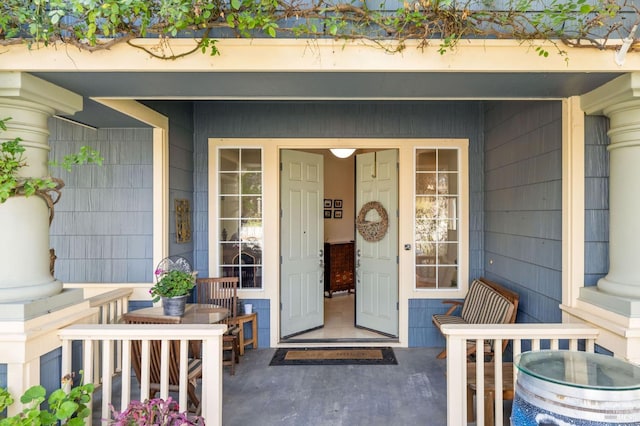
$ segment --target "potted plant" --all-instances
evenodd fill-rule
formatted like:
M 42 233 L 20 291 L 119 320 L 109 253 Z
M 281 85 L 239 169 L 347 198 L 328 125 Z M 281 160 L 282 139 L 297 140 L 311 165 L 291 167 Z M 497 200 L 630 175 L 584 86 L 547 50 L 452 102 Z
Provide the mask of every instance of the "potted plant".
M 165 315 L 176 316 L 182 316 L 184 313 L 186 301 L 195 285 L 195 274 L 179 270 L 174 270 L 166 271 L 158 269 L 155 273 L 158 282 L 150 289 L 150 293 L 153 299 L 153 302 L 157 302 L 162 299 L 163 310 Z

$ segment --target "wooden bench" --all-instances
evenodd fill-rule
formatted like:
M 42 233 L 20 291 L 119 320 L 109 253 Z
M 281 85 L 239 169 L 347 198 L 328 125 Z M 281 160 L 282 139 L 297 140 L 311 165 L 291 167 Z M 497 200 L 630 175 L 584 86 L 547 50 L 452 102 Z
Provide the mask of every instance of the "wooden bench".
M 432 316 L 433 323 L 440 330 L 441 324 L 500 324 L 515 323 L 519 299 L 518 294 L 484 278 L 473 280 L 464 301 L 450 300 L 444 300 L 443 303 L 451 305 L 446 314 L 436 314 Z M 487 342 L 484 349 L 485 355 L 491 358 L 493 354 L 492 342 Z M 467 355 L 471 355 L 476 352 L 475 344 L 469 342 Z M 437 358 L 446 358 L 446 349 L 439 354 Z M 459 315 L 454 315 L 458 307 L 462 307 Z M 504 340 L 502 351 L 506 348 L 508 341 Z

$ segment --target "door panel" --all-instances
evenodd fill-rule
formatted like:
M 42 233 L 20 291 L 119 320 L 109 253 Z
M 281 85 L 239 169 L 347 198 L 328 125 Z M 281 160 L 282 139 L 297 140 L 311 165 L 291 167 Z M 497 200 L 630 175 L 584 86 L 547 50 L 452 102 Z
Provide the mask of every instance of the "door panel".
M 397 212 L 397 150 L 389 150 L 358 155 L 356 159 L 356 212 L 359 212 L 363 205 L 370 201 L 379 201 L 388 213 L 388 227 L 386 235 L 380 240 L 375 242 L 368 242 L 356 231 L 356 325 L 394 336 L 398 336 L 398 273 L 397 254 L 398 241 Z M 376 221 L 375 217 L 369 219 L 370 212 L 367 216 L 367 220 Z
M 323 206 L 323 155 L 284 150 L 281 154 L 281 261 L 281 336 L 285 337 L 322 326 L 324 321 L 323 278 L 323 257 L 322 248 L 324 231 Z

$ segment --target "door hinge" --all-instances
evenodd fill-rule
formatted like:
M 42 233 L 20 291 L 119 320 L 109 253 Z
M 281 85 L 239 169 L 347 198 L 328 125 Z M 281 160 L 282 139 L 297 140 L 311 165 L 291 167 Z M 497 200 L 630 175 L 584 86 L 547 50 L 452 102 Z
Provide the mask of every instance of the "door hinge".
M 399 255 L 397 255 L 396 258 L 396 264 L 399 264 Z
M 399 302 L 396 302 L 396 310 L 400 311 L 399 310 Z
M 283 164 L 281 161 L 279 165 L 280 168 L 280 172 L 282 172 L 283 168 Z
M 281 254 L 280 259 L 280 265 L 284 264 L 283 263 L 283 258 Z
M 280 311 L 282 311 L 283 307 L 283 305 L 281 301 L 280 303 Z

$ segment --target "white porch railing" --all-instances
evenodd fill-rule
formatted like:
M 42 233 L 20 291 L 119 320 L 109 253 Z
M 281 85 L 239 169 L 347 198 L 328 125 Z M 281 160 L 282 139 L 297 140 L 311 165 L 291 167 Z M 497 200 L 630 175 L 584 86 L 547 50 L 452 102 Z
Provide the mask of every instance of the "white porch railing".
M 133 288 L 125 288 L 112 290 L 102 294 L 94 296 L 88 299 L 89 303 L 92 308 L 98 308 L 98 324 L 117 324 L 123 314 L 128 312 L 128 306 L 130 297 L 133 292 Z M 94 384 L 99 386 L 100 382 L 102 361 L 102 350 L 100 347 L 100 342 L 94 342 L 94 354 L 95 354 L 93 367 L 94 375 Z M 111 371 L 119 373 L 122 367 L 119 357 L 113 357 L 113 365 Z M 115 349 L 116 353 L 121 353 L 121 342 L 117 342 Z
M 178 397 L 179 407 L 187 407 L 187 373 L 189 341 L 202 341 L 202 381 L 201 400 L 202 414 L 208 425 L 222 425 L 222 335 L 226 329 L 226 325 L 188 324 L 164 324 L 160 325 L 138 324 L 78 324 L 59 330 L 58 334 L 62 342 L 62 376 L 72 373 L 72 341 L 82 341 L 83 353 L 82 368 L 85 382 L 102 382 L 102 396 L 101 419 L 110 419 L 110 406 L 113 396 L 113 365 L 122 365 L 121 388 L 121 401 L 119 409 L 125 410 L 131 399 L 131 340 L 142 340 L 143 355 L 142 364 L 142 378 L 139 387 L 141 401 L 149 397 L 149 355 L 147 342 L 157 340 L 162 341 L 161 360 L 161 369 L 162 373 L 160 397 L 166 399 L 169 394 L 169 340 L 180 340 L 180 359 L 181 373 Z M 100 380 L 94 377 L 95 342 L 99 342 L 102 349 L 102 370 Z M 115 344 L 121 344 L 121 351 L 115 351 Z M 113 356 L 119 357 L 119 362 L 114 362 Z
M 447 338 L 447 426 L 467 425 L 467 340 L 475 341 L 477 347 L 483 348 L 485 340 L 494 340 L 494 347 L 502 347 L 502 340 L 512 340 L 512 350 L 514 358 L 522 352 L 523 343 L 528 342 L 533 351 L 544 349 L 560 349 L 560 342 L 568 342 L 568 350 L 579 350 L 580 341 L 584 342 L 584 351 L 593 352 L 596 338 L 599 332 L 596 328 L 574 324 L 507 324 L 503 325 L 487 324 L 470 325 L 452 324 L 442 326 L 442 332 Z M 494 395 L 495 425 L 503 426 L 503 382 L 502 378 L 503 362 L 501 357 L 497 356 L 493 359 L 495 388 Z M 485 367 L 483 357 L 476 357 L 476 401 L 482 401 L 484 393 L 484 375 Z M 484 404 L 476 403 L 476 426 L 484 426 Z M 518 379 L 514 371 L 514 381 Z

